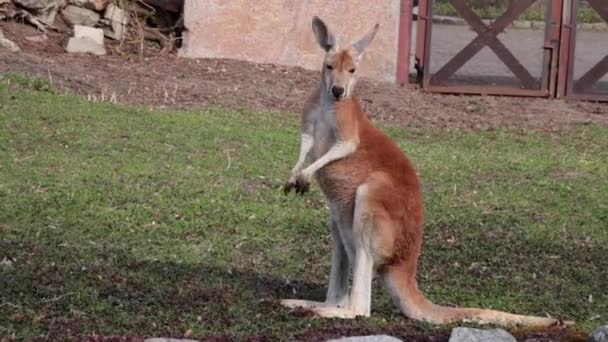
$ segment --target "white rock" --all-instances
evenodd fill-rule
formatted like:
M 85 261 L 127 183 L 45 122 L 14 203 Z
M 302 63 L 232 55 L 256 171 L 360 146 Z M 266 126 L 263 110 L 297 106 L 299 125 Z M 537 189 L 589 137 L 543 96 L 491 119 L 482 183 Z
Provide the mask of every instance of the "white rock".
M 605 325 L 598 328 L 590 334 L 589 338 L 588 338 L 587 342 L 608 342 L 608 325 Z
M 73 37 L 69 39 L 65 49 L 67 52 L 76 53 L 91 53 L 97 55 L 105 55 L 106 51 L 104 46 L 99 44 L 93 40 L 88 38 L 79 38 Z
M 370 335 L 366 336 L 362 336 L 344 337 L 342 338 L 329 340 L 328 342 L 402 342 L 401 340 L 391 336 L 385 335 Z
M 45 33 L 41 35 L 29 36 L 25 37 L 26 40 L 36 43 L 40 43 L 44 42 L 48 40 L 48 38 Z
M 55 1 L 41 0 L 14 0 L 15 3 L 29 10 L 40 10 L 48 8 L 50 6 L 48 5 L 53 6 L 55 5 Z
M 84 8 L 96 11 L 100 11 L 104 10 L 110 1 L 111 0 L 69 0 L 70 3 L 80 7 L 84 7 Z
M 126 27 L 128 23 L 128 18 L 124 11 L 118 7 L 113 4 L 109 4 L 106 8 L 104 14 L 104 18 L 110 21 L 111 30 L 103 30 L 108 37 L 119 40 L 123 39 L 124 35 L 126 31 Z
M 65 5 L 65 0 L 14 0 L 15 3 L 31 12 L 38 18 L 46 24 L 53 25 L 56 15 L 58 10 Z
M 148 338 L 143 341 L 145 342 L 197 342 L 196 340 L 186 339 L 166 338 Z
M 104 33 L 102 29 L 87 26 L 75 25 L 74 28 L 74 38 L 87 38 L 92 40 L 99 45 L 103 46 L 104 42 Z
M 1 30 L 0 31 L 0 51 L 5 49 L 14 52 L 20 51 L 20 49 L 18 45 L 12 41 L 6 38 Z
M 516 339 L 510 334 L 504 330 L 500 329 L 477 329 L 469 328 L 459 327 L 453 329 L 450 337 L 449 342 L 516 342 Z
M 61 12 L 62 17 L 71 25 L 77 25 L 92 26 L 96 24 L 100 19 L 100 15 L 93 11 L 83 8 L 72 5 L 68 5 Z

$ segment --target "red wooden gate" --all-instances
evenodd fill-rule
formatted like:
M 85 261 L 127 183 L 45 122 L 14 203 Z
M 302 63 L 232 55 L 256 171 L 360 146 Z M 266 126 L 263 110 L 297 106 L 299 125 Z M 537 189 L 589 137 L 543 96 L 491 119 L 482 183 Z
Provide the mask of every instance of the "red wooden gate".
M 568 2 L 564 8 L 564 24 L 562 30 L 562 44 L 560 54 L 560 63 L 563 67 L 560 71 L 560 80 L 558 88 L 558 95 L 573 98 L 591 100 L 608 101 L 608 77 L 605 77 L 608 73 L 608 46 L 599 41 L 585 42 L 577 39 L 578 28 L 577 21 L 580 6 L 584 4 L 596 11 L 603 20 L 608 23 L 608 1 L 604 0 L 574 0 Z M 585 66 L 580 63 L 580 59 L 584 57 L 590 57 L 582 52 L 577 50 L 577 42 L 581 45 L 586 44 L 592 44 L 594 48 L 602 49 L 606 52 L 598 57 L 599 61 L 595 64 Z M 607 31 L 602 33 L 581 33 L 589 35 L 593 34 L 597 35 L 601 34 L 608 35 Z
M 446 0 L 449 4 L 475 34 L 474 38 L 459 51 L 450 51 L 447 62 L 437 63 L 433 58 L 435 54 L 442 54 L 433 45 L 434 39 L 433 0 L 420 0 L 416 42 L 416 68 L 418 72 L 418 78 L 424 89 L 434 92 L 550 97 L 559 96 L 596 100 L 608 100 L 608 82 L 599 82 L 608 72 L 608 55 L 579 77 L 580 72 L 575 73 L 576 63 L 577 10 L 580 2 L 586 1 L 608 23 L 608 0 L 511 0 L 503 13 L 491 21 L 483 20 L 476 13 L 467 0 Z M 534 57 L 541 60 L 539 70 L 535 70 L 534 75 L 525 64 L 511 51 L 518 44 L 511 42 L 511 50 L 499 35 L 510 30 L 515 21 L 532 6 L 544 7 L 544 31 L 533 52 Z M 504 78 L 492 78 L 492 71 L 482 70 L 480 77 L 466 79 L 455 75 L 485 47 L 490 49 L 513 76 L 508 81 Z M 452 35 L 449 31 L 442 34 Z M 608 31 L 604 33 L 608 38 Z M 500 67 L 497 62 L 496 69 Z

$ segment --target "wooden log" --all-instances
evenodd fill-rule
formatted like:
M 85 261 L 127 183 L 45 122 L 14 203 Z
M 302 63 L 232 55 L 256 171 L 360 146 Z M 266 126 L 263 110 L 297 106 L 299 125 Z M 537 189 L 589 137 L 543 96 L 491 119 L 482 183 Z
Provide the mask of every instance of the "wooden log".
M 184 4 L 184 0 L 143 0 L 143 2 L 151 6 L 173 13 L 178 13 L 178 14 L 182 12 Z

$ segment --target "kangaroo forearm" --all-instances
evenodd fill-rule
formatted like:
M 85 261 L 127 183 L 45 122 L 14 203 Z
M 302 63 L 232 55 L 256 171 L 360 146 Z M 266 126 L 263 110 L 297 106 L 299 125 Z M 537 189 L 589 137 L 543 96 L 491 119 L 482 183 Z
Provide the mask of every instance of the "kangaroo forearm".
M 351 141 L 339 141 L 330 148 L 328 152 L 314 162 L 302 171 L 307 176 L 311 176 L 315 173 L 320 169 L 331 162 L 346 157 L 354 152 L 356 148 L 356 144 Z

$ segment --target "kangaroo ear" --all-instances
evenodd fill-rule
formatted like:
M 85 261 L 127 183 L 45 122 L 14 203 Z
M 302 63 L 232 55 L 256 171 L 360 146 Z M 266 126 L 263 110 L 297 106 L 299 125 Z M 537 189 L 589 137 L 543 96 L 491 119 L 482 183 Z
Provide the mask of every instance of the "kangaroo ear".
M 319 45 L 327 52 L 335 49 L 336 43 L 335 38 L 331 32 L 328 29 L 325 23 L 318 17 L 314 16 L 312 20 L 312 29 Z
M 352 48 L 355 52 L 358 57 L 360 57 L 371 42 L 374 38 L 379 28 L 379 24 L 375 24 L 371 31 L 358 41 L 352 45 Z

